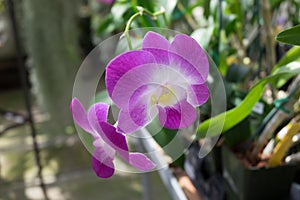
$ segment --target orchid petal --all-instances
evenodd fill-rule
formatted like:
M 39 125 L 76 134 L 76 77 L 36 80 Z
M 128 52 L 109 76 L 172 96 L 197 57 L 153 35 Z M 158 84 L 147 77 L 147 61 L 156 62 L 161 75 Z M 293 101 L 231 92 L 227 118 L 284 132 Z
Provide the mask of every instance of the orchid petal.
M 155 58 L 157 63 L 162 64 L 169 65 L 168 50 L 170 46 L 170 45 L 169 41 L 159 34 L 152 32 L 148 32 L 145 36 L 143 41 L 142 48 L 144 50 L 148 51 L 153 54 L 153 55 Z
M 165 65 L 151 63 L 147 65 L 143 65 L 131 70 L 122 76 L 119 80 L 115 87 L 111 97 L 115 104 L 122 109 L 127 109 L 132 102 L 128 102 L 132 97 L 138 90 L 144 96 L 148 96 L 150 100 L 152 94 L 154 94 L 156 89 L 160 87 L 164 87 L 167 85 L 176 85 L 185 86 L 189 85 L 189 81 L 183 76 L 181 72 L 173 68 L 169 67 Z
M 191 86 L 188 90 L 188 96 L 187 101 L 194 106 L 199 106 L 206 102 L 208 100 L 209 96 L 209 90 L 206 84 L 205 83 L 203 84 L 195 85 L 191 85 Z
M 128 156 L 128 146 L 127 144 L 125 135 L 116 131 L 116 128 L 110 124 L 106 122 L 100 122 L 100 124 L 101 130 L 98 130 L 99 132 L 102 131 L 104 135 L 102 138 L 104 141 L 114 149 L 116 150 L 119 155 L 121 155 L 125 160 Z
M 177 104 L 173 106 L 165 106 L 167 107 L 158 106 L 159 110 L 159 120 L 162 125 L 166 128 L 173 129 L 177 129 L 186 128 L 193 124 L 196 119 L 196 112 L 195 108 L 184 99 L 185 100 L 182 100 Z
M 203 76 L 199 70 L 184 58 L 178 54 L 177 54 L 170 52 L 169 52 L 168 56 L 170 60 L 170 67 L 182 74 L 184 76 L 188 83 L 193 84 L 201 84 L 205 82 L 205 79 L 203 79 Z
M 148 123 L 151 119 L 151 117 L 154 118 L 157 113 L 153 113 L 151 107 L 154 107 L 154 102 L 151 102 L 151 98 L 154 93 L 155 90 L 160 87 L 158 84 L 149 84 L 141 87 L 136 90 L 131 97 L 129 101 L 129 113 L 132 120 L 139 126 L 143 126 Z
M 128 146 L 126 140 L 125 135 L 116 131 L 116 128 L 111 125 L 108 123 L 104 122 L 100 122 L 100 125 L 106 138 L 104 141 L 107 141 L 107 145 L 108 145 L 116 151 L 123 159 L 136 168 L 144 171 L 153 169 L 156 165 L 144 155 L 140 153 L 129 153 L 128 150 Z M 110 153 L 111 152 L 106 153 L 109 155 Z
M 157 49 L 168 50 L 170 46 L 170 44 L 168 40 L 166 39 L 161 35 L 157 33 L 150 31 L 145 35 L 143 40 L 142 49 L 152 48 Z
M 89 133 L 93 134 L 93 131 L 89 124 L 85 109 L 84 108 L 80 101 L 76 98 L 73 98 L 70 105 L 71 112 L 73 116 L 73 118 L 78 125 L 84 130 Z
M 106 148 L 108 147 L 104 144 L 104 146 L 96 146 L 95 150 L 93 154 L 92 161 L 92 165 L 95 172 L 98 177 L 103 178 L 107 178 L 111 177 L 114 173 L 114 163 L 113 165 L 114 153 L 112 152 L 108 153 Z
M 141 153 L 130 153 L 129 156 L 129 164 L 130 164 L 136 168 L 142 171 L 148 171 L 154 169 L 156 165 L 148 158 L 143 154 Z
M 201 75 L 203 80 L 206 80 L 209 72 L 209 64 L 208 59 L 205 52 L 196 41 L 192 38 L 186 35 L 182 34 L 177 34 L 179 35 L 176 35 L 172 43 L 171 44 L 169 51 L 179 55 L 183 58 L 185 59 L 196 68 Z
M 169 57 L 169 52 L 165 50 L 152 48 L 145 48 L 147 49 L 142 49 L 149 52 L 153 55 L 155 59 L 157 64 L 163 64 L 168 66 L 170 64 Z
M 106 122 L 107 120 L 108 115 L 109 105 L 105 103 L 94 103 L 89 109 L 88 113 L 88 117 L 89 121 L 92 120 L 94 121 L 95 120 L 98 122 Z
M 129 71 L 120 78 L 115 86 L 113 91 L 111 97 L 115 104 L 121 108 L 127 108 L 129 105 L 129 100 L 136 91 L 140 89 L 143 85 L 147 85 L 151 83 L 153 78 L 154 77 L 156 72 L 159 67 L 156 64 L 152 63 L 146 65 L 142 65 L 133 69 Z
M 92 157 L 92 165 L 93 169 L 98 177 L 103 178 L 107 178 L 111 177 L 114 173 L 114 167 L 111 167 L 101 162 L 94 157 Z M 112 160 L 107 160 L 109 161 L 105 161 L 110 163 L 108 164 L 112 166 L 113 164 Z
M 108 111 L 110 106 L 104 103 L 95 103 L 97 104 L 93 104 L 88 111 L 88 121 L 90 125 L 97 134 L 94 133 L 93 136 L 96 138 L 100 136 L 103 137 L 103 132 L 104 131 L 100 130 L 99 123 L 103 121 L 107 121 Z
M 141 126 L 137 125 L 132 119 L 130 115 L 128 110 L 121 110 L 119 114 L 118 121 L 118 125 L 117 130 L 126 133 L 131 133 L 141 128 Z M 141 117 L 143 115 L 144 113 L 141 113 Z
M 155 59 L 151 53 L 146 51 L 140 50 L 134 50 L 136 51 L 132 51 L 126 52 L 120 55 L 115 58 L 107 65 L 106 72 L 106 86 L 109 94 L 112 98 L 112 94 L 116 85 L 119 81 L 122 76 L 129 71 L 130 71 L 134 68 L 145 64 L 154 63 L 156 62 Z

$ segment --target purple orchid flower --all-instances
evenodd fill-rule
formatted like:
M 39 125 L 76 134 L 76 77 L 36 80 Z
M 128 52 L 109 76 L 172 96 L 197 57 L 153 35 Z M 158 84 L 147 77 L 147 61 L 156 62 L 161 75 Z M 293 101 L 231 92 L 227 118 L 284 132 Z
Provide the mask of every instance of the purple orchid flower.
M 173 129 L 185 128 L 191 125 L 196 119 L 196 112 L 195 107 L 199 106 L 206 102 L 209 96 L 209 92 L 206 81 L 209 71 L 209 63 L 205 52 L 193 38 L 183 34 L 176 35 L 172 43 L 159 34 L 152 32 L 148 32 L 144 38 L 141 50 L 134 50 L 126 52 L 116 57 L 107 65 L 106 74 L 106 84 L 108 92 L 112 100 L 120 109 L 118 124 L 118 128 L 127 133 L 133 132 L 149 123 L 158 114 L 160 123 L 166 128 Z
M 107 122 L 108 111 L 109 109 L 109 105 L 102 103 L 97 103 L 91 106 L 87 114 L 83 106 L 80 101 L 75 97 L 70 104 L 72 114 L 75 121 L 81 128 L 93 136 L 94 140 L 93 144 L 95 148 L 93 153 L 92 164 L 94 170 L 97 176 L 101 178 L 107 178 L 111 177 L 114 173 L 114 167 L 113 160 L 117 152 L 125 161 L 126 161 L 131 165 L 136 168 L 142 171 L 147 171 L 151 170 L 155 168 L 155 164 L 150 160 L 142 153 L 135 153 L 129 152 L 128 147 L 126 140 L 125 134 L 117 131 L 115 127 Z

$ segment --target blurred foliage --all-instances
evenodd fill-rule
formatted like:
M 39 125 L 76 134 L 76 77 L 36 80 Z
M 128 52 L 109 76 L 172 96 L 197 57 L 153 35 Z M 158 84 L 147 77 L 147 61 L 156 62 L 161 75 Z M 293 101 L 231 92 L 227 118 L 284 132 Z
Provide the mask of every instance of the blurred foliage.
M 4 4 L 4 0 L 0 0 L 0 12 L 1 14 L 4 10 L 5 9 Z
M 77 23 L 77 17 L 78 1 L 73 1 L 69 0 L 65 1 L 57 0 L 50 1 L 44 0 L 25 0 L 23 4 L 25 21 L 26 25 L 25 30 L 27 46 L 27 51 L 31 61 L 32 68 L 30 72 L 30 76 L 33 88 L 33 91 L 36 95 L 38 102 L 44 110 L 50 113 L 51 117 L 51 123 L 56 127 L 58 132 L 64 133 L 67 126 L 73 123 L 69 111 L 69 103 L 71 100 L 73 85 L 77 69 L 80 63 L 79 38 Z

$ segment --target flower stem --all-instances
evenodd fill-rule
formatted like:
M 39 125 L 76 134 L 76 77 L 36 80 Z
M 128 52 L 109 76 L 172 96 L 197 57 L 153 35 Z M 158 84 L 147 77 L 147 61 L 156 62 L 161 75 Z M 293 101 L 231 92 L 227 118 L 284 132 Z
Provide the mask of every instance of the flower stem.
M 139 16 L 144 16 L 142 15 L 146 14 L 150 16 L 154 19 L 156 19 L 157 16 L 162 15 L 163 15 L 164 22 L 167 24 L 167 20 L 165 15 L 165 11 L 163 7 L 160 11 L 158 11 L 153 13 L 146 9 L 140 6 L 137 6 L 138 12 L 131 16 L 128 21 L 125 28 L 124 33 L 124 34 L 126 37 L 129 49 L 130 50 L 132 50 L 133 49 L 132 44 L 129 33 L 129 28 L 130 30 L 131 25 L 135 18 Z

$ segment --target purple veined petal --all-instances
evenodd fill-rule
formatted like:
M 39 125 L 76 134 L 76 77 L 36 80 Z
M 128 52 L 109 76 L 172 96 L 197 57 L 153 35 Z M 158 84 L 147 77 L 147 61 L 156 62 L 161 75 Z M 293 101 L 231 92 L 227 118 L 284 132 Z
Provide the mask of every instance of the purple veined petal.
M 117 106 L 121 108 L 128 108 L 129 104 L 129 100 L 132 96 L 140 87 L 144 85 L 148 85 L 154 83 L 160 84 L 161 80 L 155 80 L 155 76 L 156 77 L 160 74 L 162 68 L 166 68 L 166 66 L 159 65 L 154 63 L 149 63 L 151 64 L 147 64 L 141 65 L 135 68 L 130 70 L 119 79 L 115 86 L 111 96 L 112 99 Z
M 144 50 L 150 52 L 154 57 L 156 61 L 156 63 L 161 64 L 168 65 L 166 66 L 170 65 L 169 54 L 169 52 L 165 50 L 161 49 L 150 48 L 146 48 L 142 50 Z
M 144 85 L 139 88 L 134 92 L 129 101 L 129 105 L 128 109 L 129 111 L 130 117 L 134 122 L 137 125 L 141 127 L 145 126 L 145 125 L 153 119 L 154 119 L 157 114 L 153 108 L 157 108 L 155 106 L 155 100 L 153 95 L 155 95 L 157 90 L 161 87 L 159 84 L 147 84 L 149 85 Z
M 157 63 L 162 64 L 169 65 L 168 50 L 170 46 L 170 44 L 168 40 L 167 40 L 161 35 L 157 33 L 153 32 L 148 32 L 145 36 L 143 41 L 142 48 L 144 50 L 148 51 L 153 54 L 153 55 L 155 58 Z
M 169 57 L 170 67 L 171 68 L 177 71 L 182 74 L 189 83 L 190 84 L 201 84 L 205 82 L 205 79 L 203 79 L 203 76 L 200 71 L 183 57 L 181 55 L 171 52 L 169 52 L 168 57 Z
M 168 66 L 160 64 L 156 64 L 150 63 L 152 64 L 148 64 L 142 65 L 133 69 L 129 71 L 121 77 L 115 86 L 111 97 L 115 104 L 122 109 L 125 109 L 129 107 L 129 101 L 137 90 L 144 86 L 149 86 L 153 85 L 154 87 L 145 88 L 145 95 L 147 91 L 151 97 L 155 93 L 156 87 L 171 85 L 182 85 L 184 86 L 189 85 L 189 81 L 182 73 L 182 72 Z
M 144 155 L 140 153 L 129 153 L 128 151 L 128 147 L 125 136 L 124 134 L 117 132 L 115 127 L 114 127 L 110 124 L 106 122 L 100 122 L 100 125 L 102 129 L 106 139 L 103 138 L 104 141 L 98 140 L 98 143 L 94 143 L 95 147 L 96 145 L 96 151 L 98 148 L 101 152 L 101 148 L 102 148 L 102 152 L 98 153 L 100 154 L 104 151 L 106 151 L 107 158 L 111 158 L 113 154 L 114 150 L 126 161 L 130 164 L 138 169 L 145 171 L 153 169 L 156 165 Z M 110 166 L 105 163 L 108 167 Z M 98 159 L 101 160 L 101 158 Z
M 130 115 L 128 109 L 124 110 L 121 110 L 118 117 L 118 125 L 117 130 L 123 132 L 127 134 L 127 133 L 131 133 L 136 131 L 141 128 L 139 125 L 138 125 L 132 120 Z
M 136 67 L 146 64 L 152 63 L 156 63 L 156 61 L 152 54 L 149 52 L 141 50 L 136 50 L 132 51 L 126 52 L 116 57 L 111 61 L 108 64 L 106 70 L 106 82 L 107 90 L 110 96 L 112 97 L 113 92 L 116 85 L 124 74 Z
M 90 122 L 90 119 L 97 120 L 97 122 L 106 122 L 107 120 L 108 115 L 109 105 L 105 103 L 94 103 L 89 109 L 88 114 L 88 118 Z
M 121 110 L 119 114 L 118 121 L 118 125 L 117 130 L 121 132 L 123 132 L 127 134 L 132 133 L 145 126 L 153 119 L 153 116 L 156 116 L 158 112 L 157 108 L 152 106 L 148 111 L 148 113 L 150 117 L 147 117 L 146 110 L 145 111 L 140 113 L 140 118 L 142 119 L 136 119 L 139 121 L 134 121 L 134 119 L 132 119 L 132 115 L 133 115 L 139 112 L 136 111 L 140 109 L 140 108 L 135 109 L 130 112 L 132 112 L 130 116 L 129 111 L 130 110 Z M 137 124 L 138 122 L 139 124 L 139 125 Z
M 156 69 L 156 64 L 146 64 L 148 65 L 143 65 L 129 71 L 121 77 L 115 86 L 111 96 L 112 99 L 117 106 L 121 108 L 127 108 L 129 105 L 129 100 L 135 91 L 139 89 L 141 86 L 146 85 L 150 82 L 151 82 L 151 77 L 154 72 L 153 72 L 155 67 Z
M 103 121 L 107 122 L 108 111 L 110 106 L 104 103 L 97 103 L 95 104 L 94 104 L 89 108 L 87 117 L 91 128 L 94 130 L 94 134 L 93 135 L 95 139 L 99 137 L 100 135 L 101 137 L 103 136 L 102 132 L 98 132 L 102 130 L 100 130 L 99 123 Z
M 166 39 L 161 35 L 157 33 L 150 31 L 144 37 L 143 43 L 142 45 L 142 49 L 150 48 L 159 49 L 168 50 L 170 46 L 170 44 L 168 40 Z
M 101 131 L 103 134 L 102 138 L 107 145 L 108 145 L 116 151 L 117 151 L 118 154 L 126 160 L 128 160 L 128 146 L 127 144 L 125 135 L 123 133 L 117 132 L 116 128 L 110 124 L 106 122 L 100 122 L 100 129 L 102 130 L 97 130 L 100 132 Z
M 201 105 L 205 103 L 208 100 L 209 96 L 209 90 L 206 84 L 207 83 L 202 83 L 204 84 L 195 85 L 191 85 L 189 88 L 187 93 L 188 95 L 187 101 L 191 104 L 196 107 Z
M 82 129 L 89 133 L 94 134 L 92 129 L 89 124 L 85 109 L 84 108 L 80 101 L 76 98 L 73 98 L 70 105 L 71 112 L 74 120 Z
M 208 59 L 205 52 L 196 41 L 192 38 L 186 35 L 182 34 L 177 34 L 179 35 L 176 35 L 169 49 L 169 51 L 179 55 L 185 59 L 194 66 L 198 70 L 201 75 L 204 82 L 207 78 L 209 71 L 209 64 Z
M 195 122 L 196 118 L 196 112 L 195 108 L 184 99 L 185 100 L 182 100 L 177 104 L 173 106 L 165 106 L 167 107 L 158 106 L 159 112 L 159 120 L 163 127 L 171 129 L 177 129 L 186 128 L 193 124 Z
M 154 163 L 148 158 L 143 154 L 141 153 L 129 153 L 129 164 L 130 164 L 134 167 L 142 171 L 148 171 L 152 170 L 156 167 L 155 163 Z
M 118 128 L 123 131 L 121 132 L 127 133 L 131 133 L 143 127 L 149 123 L 157 114 L 157 110 L 155 106 L 154 107 L 155 102 L 151 102 L 154 94 L 156 93 L 156 90 L 161 86 L 157 84 L 147 84 L 149 85 L 144 85 L 140 87 L 136 90 L 133 93 L 129 98 L 128 108 L 122 108 L 119 115 L 118 126 Z
M 96 145 L 94 153 L 93 152 L 92 163 L 93 169 L 98 177 L 103 178 L 107 178 L 111 177 L 114 173 L 114 166 L 113 162 L 114 156 L 114 151 L 108 147 L 102 142 L 100 140 L 100 144 Z M 95 141 L 98 142 L 99 144 L 99 141 Z
M 113 164 L 112 160 L 106 160 L 105 162 L 109 164 L 105 164 L 94 157 L 92 157 L 92 163 L 93 169 L 97 176 L 101 178 L 110 178 L 114 173 L 114 167 L 111 167 L 109 166 L 113 166 Z
M 93 124 L 93 126 L 94 130 L 99 134 L 94 143 L 95 148 L 96 147 L 105 147 L 104 151 L 105 150 L 108 154 L 112 154 L 111 151 L 117 151 L 125 160 L 128 156 L 128 147 L 125 136 L 123 133 L 117 132 L 117 129 L 112 125 L 106 122 L 100 121 Z

